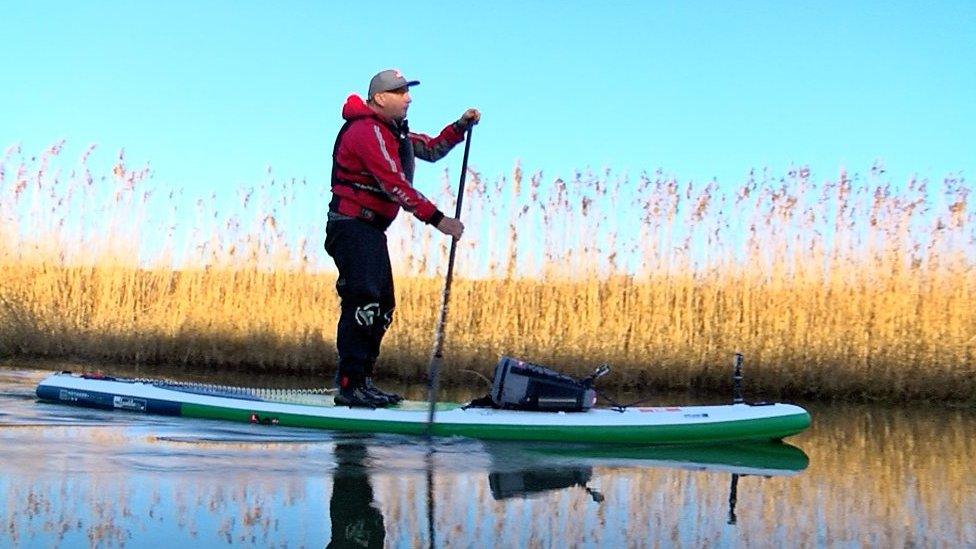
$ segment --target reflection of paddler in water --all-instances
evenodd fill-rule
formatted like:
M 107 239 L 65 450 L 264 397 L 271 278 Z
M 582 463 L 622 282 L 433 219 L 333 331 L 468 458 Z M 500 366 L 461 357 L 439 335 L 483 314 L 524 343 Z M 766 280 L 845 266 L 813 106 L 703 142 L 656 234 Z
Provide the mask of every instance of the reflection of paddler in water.
M 341 442 L 336 445 L 335 452 L 337 467 L 333 476 L 333 487 L 330 503 L 330 515 L 332 527 L 331 540 L 327 547 L 332 548 L 356 547 L 361 548 L 384 547 L 385 537 L 384 519 L 381 512 L 373 503 L 373 492 L 365 462 L 367 455 L 367 446 L 360 442 Z

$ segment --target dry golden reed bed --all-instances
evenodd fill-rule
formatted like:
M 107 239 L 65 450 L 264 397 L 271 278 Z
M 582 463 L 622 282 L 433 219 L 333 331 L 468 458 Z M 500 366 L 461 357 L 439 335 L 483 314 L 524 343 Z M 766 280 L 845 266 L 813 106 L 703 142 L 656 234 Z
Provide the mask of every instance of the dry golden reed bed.
M 885 181 L 882 167 L 874 166 L 864 178 L 845 174 L 819 182 L 802 166 L 778 178 L 762 172 L 734 185 L 682 183 L 659 172 L 632 179 L 607 172 L 545 181 L 541 174 L 486 180 L 473 173 L 466 198 L 468 231 L 461 247 L 450 310 L 444 375 L 447 382 L 481 384 L 468 370 L 489 374 L 499 354 L 511 354 L 581 374 L 606 361 L 615 369 L 608 383 L 650 389 L 728 390 L 732 352 L 745 353 L 748 390 L 764 397 L 786 397 L 974 400 L 976 396 L 976 228 L 965 181 L 948 178 L 938 186 L 915 180 L 900 186 Z M 270 179 L 256 189 L 242 189 L 227 214 L 206 199 L 182 210 L 178 195 L 153 181 L 148 170 L 129 170 L 121 152 L 109 176 L 94 178 L 87 167 L 90 148 L 68 175 L 52 168 L 63 152 L 59 143 L 35 158 L 26 158 L 17 147 L 9 149 L 0 168 L 0 356 L 68 359 L 321 372 L 325 380 L 334 366 L 334 330 L 338 309 L 332 267 L 321 248 L 319 219 L 329 191 L 303 182 Z M 416 381 L 425 377 L 441 295 L 446 244 L 426 227 L 402 218 L 389 235 L 399 275 L 397 319 L 384 345 L 381 375 Z M 446 173 L 441 204 L 452 204 Z

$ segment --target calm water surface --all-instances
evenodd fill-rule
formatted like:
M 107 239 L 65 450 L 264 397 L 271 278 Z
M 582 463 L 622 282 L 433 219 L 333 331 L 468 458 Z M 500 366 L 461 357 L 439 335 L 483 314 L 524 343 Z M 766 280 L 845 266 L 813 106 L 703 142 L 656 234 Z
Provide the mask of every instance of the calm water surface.
M 976 483 L 971 464 L 976 455 L 976 414 L 971 410 L 845 406 L 808 406 L 814 417 L 812 429 L 783 445 L 749 445 L 732 449 L 595 449 L 575 446 L 485 442 L 463 439 L 425 440 L 391 435 L 358 436 L 319 431 L 89 410 L 35 402 L 33 388 L 48 372 L 9 366 L 0 369 L 0 547 L 222 547 L 429 547 L 976 547 Z

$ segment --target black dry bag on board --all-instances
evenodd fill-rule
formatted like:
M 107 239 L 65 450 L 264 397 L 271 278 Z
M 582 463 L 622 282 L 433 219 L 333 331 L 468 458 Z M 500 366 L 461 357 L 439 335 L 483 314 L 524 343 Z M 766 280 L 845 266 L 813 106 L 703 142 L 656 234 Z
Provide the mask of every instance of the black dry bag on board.
M 537 411 L 586 411 L 593 406 L 596 400 L 596 392 L 592 386 L 595 379 L 608 372 L 609 368 L 602 366 L 590 376 L 581 380 L 575 379 L 542 366 L 503 356 L 496 367 L 490 396 L 493 406 L 500 408 Z

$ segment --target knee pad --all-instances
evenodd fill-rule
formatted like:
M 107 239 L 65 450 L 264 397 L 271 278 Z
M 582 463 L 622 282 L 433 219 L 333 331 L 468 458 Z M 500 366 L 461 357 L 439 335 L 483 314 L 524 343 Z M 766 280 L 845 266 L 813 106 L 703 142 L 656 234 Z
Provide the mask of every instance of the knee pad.
M 355 320 L 358 325 L 365 328 L 371 328 L 378 323 L 385 322 L 381 314 L 379 302 L 373 302 L 361 305 L 355 308 L 354 315 Z

